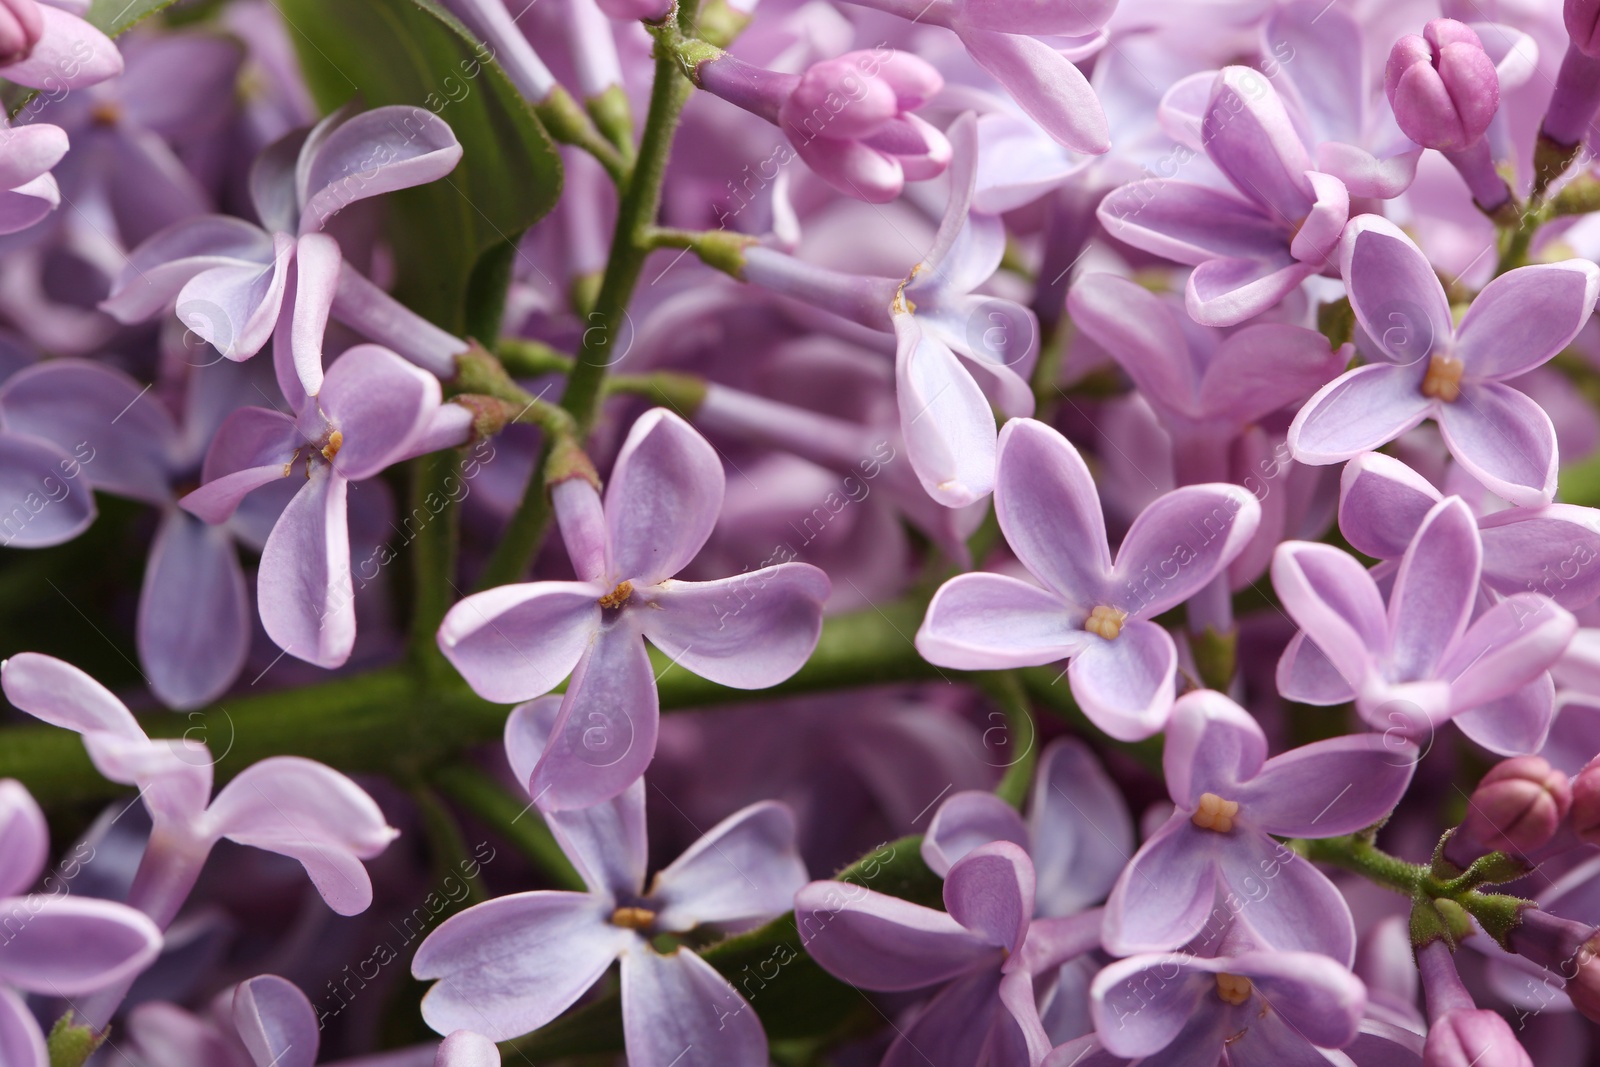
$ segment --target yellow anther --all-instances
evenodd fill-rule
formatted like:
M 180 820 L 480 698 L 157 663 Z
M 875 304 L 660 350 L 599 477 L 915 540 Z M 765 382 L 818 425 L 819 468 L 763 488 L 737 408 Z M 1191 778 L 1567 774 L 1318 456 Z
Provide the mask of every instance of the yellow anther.
M 638 931 L 648 930 L 656 919 L 656 913 L 645 908 L 630 906 L 624 906 L 616 909 L 610 919 L 611 924 L 621 927 Z
M 1421 387 L 1423 395 L 1452 403 L 1460 397 L 1464 365 L 1458 358 L 1442 355 L 1432 356 Z
M 1239 809 L 1239 802 L 1226 800 L 1215 794 L 1207 792 L 1200 797 L 1198 805 L 1192 816 L 1192 821 L 1197 827 L 1223 833 L 1230 832 Z
M 114 101 L 104 100 L 95 103 L 90 110 L 90 118 L 94 123 L 104 126 L 116 125 L 121 119 L 123 114 L 121 105 Z
M 1118 637 L 1123 625 L 1127 618 L 1127 612 L 1108 606 L 1101 605 L 1094 608 L 1084 624 L 1084 629 L 1107 640 L 1112 640 Z
M 1216 974 L 1216 984 L 1218 997 L 1226 1003 L 1235 1006 L 1242 1005 L 1250 999 L 1253 989 L 1251 981 L 1246 977 L 1224 973 Z
M 325 445 L 320 452 L 327 461 L 332 462 L 342 447 L 344 440 L 342 432 L 336 429 L 330 434 Z
M 623 581 L 614 588 L 610 593 L 598 598 L 598 604 L 604 609 L 613 609 L 622 607 L 631 597 L 633 589 L 630 581 Z

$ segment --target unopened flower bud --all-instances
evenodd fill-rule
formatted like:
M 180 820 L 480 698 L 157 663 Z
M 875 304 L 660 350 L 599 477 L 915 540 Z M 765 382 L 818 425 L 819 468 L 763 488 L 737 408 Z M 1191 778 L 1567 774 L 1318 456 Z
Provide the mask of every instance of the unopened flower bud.
M 1430 1025 L 1424 1049 L 1423 1067 L 1532 1067 L 1532 1061 L 1504 1018 L 1492 1011 L 1481 1009 L 1451 1011 Z
M 43 31 L 43 21 L 35 0 L 0 0 L 0 66 L 10 65 L 29 58 Z
M 1587 764 L 1572 781 L 1570 786 L 1572 801 L 1570 809 L 1570 827 L 1579 840 L 1587 844 L 1600 844 L 1600 757 L 1596 757 Z
M 1385 90 L 1401 130 L 1417 144 L 1442 151 L 1459 151 L 1482 139 L 1500 103 L 1498 75 L 1477 34 L 1464 24 L 1448 18 L 1429 21 L 1422 36 L 1409 35 L 1398 40 L 1391 51 L 1385 74 Z
M 1505 760 L 1495 766 L 1480 782 L 1471 797 L 1463 831 L 1478 842 L 1492 849 L 1524 855 L 1543 846 L 1553 838 L 1572 805 L 1572 792 L 1566 777 L 1538 756 L 1522 756 Z
M 1600 0 L 1565 0 L 1563 13 L 1566 30 L 1573 45 L 1587 56 L 1600 58 Z

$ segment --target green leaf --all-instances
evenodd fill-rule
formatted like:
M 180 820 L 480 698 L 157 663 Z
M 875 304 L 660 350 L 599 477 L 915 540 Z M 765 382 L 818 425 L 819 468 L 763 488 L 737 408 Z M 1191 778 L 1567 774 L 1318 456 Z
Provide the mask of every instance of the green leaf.
M 175 0 L 93 0 L 85 19 L 110 37 L 116 37 L 147 17 L 171 5 Z
M 427 185 L 390 194 L 388 236 L 397 258 L 396 297 L 424 316 L 457 334 L 483 329 L 484 311 L 500 306 L 509 277 L 507 247 L 554 206 L 561 192 L 562 170 L 556 150 L 537 118 L 484 48 L 434 0 L 281 0 L 280 5 L 293 31 L 303 70 L 314 98 L 326 112 L 357 98 L 364 108 L 401 104 L 425 108 L 449 124 L 464 148 L 463 160 L 449 176 Z

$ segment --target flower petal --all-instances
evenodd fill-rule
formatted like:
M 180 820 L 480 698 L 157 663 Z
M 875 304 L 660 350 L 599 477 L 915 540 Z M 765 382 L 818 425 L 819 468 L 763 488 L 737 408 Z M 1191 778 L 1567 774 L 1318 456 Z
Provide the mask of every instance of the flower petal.
M 927 493 L 946 507 L 960 507 L 973 503 L 992 490 L 995 473 L 996 425 L 991 405 L 968 368 L 945 343 L 925 329 L 914 314 L 895 314 L 894 319 L 897 344 L 896 389 L 901 426 L 913 468 Z
M 1385 604 L 1370 575 L 1354 557 L 1332 546 L 1287 541 L 1276 550 L 1272 566 L 1272 582 L 1286 612 L 1305 632 L 1351 687 L 1358 690 L 1388 641 L 1388 624 Z
M 140 661 L 153 692 L 168 706 L 181 710 L 200 707 L 220 696 L 233 682 L 246 662 L 251 632 L 248 591 L 232 538 L 225 530 L 208 525 L 182 511 L 173 508 L 165 514 L 147 560 L 140 598 L 136 632 Z
M 354 115 L 307 143 L 307 150 L 300 160 L 297 178 L 299 199 L 302 205 L 300 233 L 306 233 L 324 228 L 331 217 L 351 202 L 431 182 L 451 172 L 464 152 L 447 122 L 422 107 L 395 106 L 380 107 Z
M 337 286 L 343 259 L 337 241 L 323 233 L 301 235 L 297 242 L 292 285 L 292 327 L 289 337 L 292 360 L 305 395 L 316 396 L 323 386 L 323 341 Z
M 794 895 L 795 920 L 808 954 L 832 975 L 860 988 L 886 991 L 924 988 L 967 972 L 991 959 L 998 963 L 999 951 L 945 913 L 848 883 L 823 881 L 808 883 Z
M 126 264 L 112 284 L 110 295 L 99 306 L 123 324 L 146 320 L 172 304 L 188 281 L 204 271 L 219 266 L 268 265 L 276 258 L 273 237 L 256 225 L 228 216 L 208 215 L 177 222 L 151 236 L 130 253 Z
M 1123 185 L 1106 195 L 1097 208 L 1097 217 L 1110 236 L 1146 252 L 1180 263 L 1197 265 L 1217 258 L 1289 262 L 1288 245 L 1283 229 L 1255 204 L 1240 197 L 1205 186 L 1163 179 L 1151 179 Z
M 1140 617 L 1151 618 L 1181 604 L 1210 583 L 1244 548 L 1258 528 L 1262 509 L 1253 494 L 1241 486 L 1218 484 L 1184 486 L 1158 498 L 1136 518 L 1120 546 L 1111 578 L 1110 599 L 1114 605 Z
M 1263 1001 L 1297 1039 L 1324 1048 L 1341 1048 L 1355 1039 L 1368 1001 L 1364 985 L 1341 961 L 1321 955 L 1278 952 L 1247 952 L 1227 962 L 1231 971 L 1249 978 Z
M 1276 670 L 1275 681 L 1281 696 L 1288 700 L 1315 706 L 1331 706 L 1350 702 L 1356 696 L 1352 685 L 1344 679 L 1318 646 L 1302 630 L 1292 638 L 1282 654 Z
M 264 264 L 251 263 L 227 264 L 210 267 L 191 277 L 178 293 L 174 310 L 180 322 L 230 360 L 240 361 L 255 355 L 271 337 L 278 322 L 295 246 L 285 234 L 275 234 L 273 258 Z
M 635 421 L 618 455 L 605 496 L 605 508 L 618 578 L 654 585 L 676 574 L 694 558 L 710 535 L 722 506 L 725 482 L 721 461 L 712 446 L 682 418 L 664 408 L 655 408 Z
M 290 655 L 328 669 L 342 665 L 349 657 L 354 643 L 356 628 L 347 510 L 347 480 L 319 463 L 282 513 L 263 548 L 258 574 L 257 599 L 261 620 L 270 639 Z
M 0 985 L 54 997 L 75 996 L 131 980 L 154 961 L 162 946 L 162 935 L 150 919 L 126 905 L 84 897 L 36 896 L 12 898 L 0 904 L 6 919 L 7 939 L 0 943 Z
M 102 685 L 80 669 L 56 658 L 26 651 L 0 662 L 0 684 L 7 698 L 15 707 L 47 723 L 80 733 L 105 731 L 130 740 L 145 741 L 147 736 L 124 704 Z
M 1124 741 L 1140 740 L 1161 731 L 1167 723 L 1175 694 L 1176 650 L 1171 637 L 1163 627 L 1143 619 L 1130 619 L 1122 624 L 1120 635 L 1112 641 L 1092 635 L 1072 660 L 1067 671 L 1072 694 L 1089 720 L 1112 737 Z
M 805 866 L 796 849 L 796 830 L 792 811 L 781 803 L 766 801 L 743 808 L 709 830 L 655 878 L 649 899 L 661 905 L 657 921 L 663 930 L 686 931 L 705 923 L 743 923 L 766 920 L 790 910 L 795 894 L 807 881 Z
M 39 3 L 37 9 L 43 24 L 41 36 L 27 58 L 4 67 L 0 72 L 7 80 L 32 88 L 49 90 L 52 96 L 66 89 L 84 88 L 111 79 L 122 73 L 124 66 L 122 57 L 113 41 L 89 22 L 48 3 Z
M 1121 365 L 1147 400 L 1166 408 L 1197 417 L 1201 414 L 1196 361 L 1191 357 L 1189 340 L 1171 305 L 1131 279 L 1107 273 L 1091 273 L 1077 280 L 1068 294 L 1067 305 L 1072 324 L 1107 352 Z
M 1546 672 L 1513 692 L 1455 716 L 1453 721 L 1469 739 L 1492 752 L 1506 756 L 1526 755 L 1540 752 L 1544 748 L 1554 717 L 1555 688 L 1550 675 Z
M 1108 1049 L 1123 1057 L 1143 1058 L 1172 1046 L 1196 1015 L 1223 1015 L 1201 1010 L 1201 999 L 1216 984 L 1210 974 L 1194 965 L 1194 958 L 1179 954 L 1143 955 L 1116 961 L 1100 971 L 1091 984 L 1091 1010 L 1100 1039 Z
M 927 615 L 915 638 L 916 649 L 930 662 L 955 669 L 996 669 L 1052 663 L 1072 655 L 1087 644 L 1090 636 L 1082 627 L 1073 610 L 1051 593 L 1014 577 L 975 571 L 955 577 L 941 586 L 929 606 Z
M 923 859 L 935 874 L 944 877 L 955 863 L 979 846 L 1004 839 L 1027 849 L 1030 836 L 1015 808 L 988 792 L 968 790 L 952 794 L 935 810 L 920 847 Z
M 1558 466 L 1556 436 L 1549 417 L 1537 402 L 1521 391 L 1497 382 L 1463 382 L 1460 398 L 1454 403 L 1438 405 L 1437 417 L 1444 441 L 1459 464 L 1490 491 L 1519 506 L 1534 506 L 1551 502 L 1555 493 Z
M 1558 263 L 1531 265 L 1514 269 L 1490 281 L 1473 301 L 1459 327 L 1454 353 L 1472 378 L 1498 380 L 1517 376 L 1545 363 L 1567 346 L 1592 316 L 1600 289 L 1600 268 L 1588 261 L 1573 259 Z
M 1104 899 L 1134 851 L 1135 836 L 1131 817 L 1121 793 L 1089 748 L 1074 738 L 1058 738 L 1041 753 L 1032 794 L 1030 822 L 1033 831 L 1031 852 L 1036 872 L 1036 914 L 1047 917 L 1072 915 Z
M 1388 604 L 1389 660 L 1395 681 L 1411 681 L 1437 677 L 1436 667 L 1467 627 L 1478 593 L 1481 553 L 1476 522 L 1464 502 L 1457 496 L 1433 505 L 1401 561 Z
M 1228 797 L 1239 802 L 1241 813 L 1253 824 L 1277 836 L 1317 838 L 1331 837 L 1363 830 L 1387 818 L 1403 796 L 1411 780 L 1418 754 L 1396 749 L 1388 737 L 1374 732 L 1329 739 L 1298 747 L 1268 760 L 1258 774 Z
M 624 1033 L 629 1067 L 766 1067 L 768 1060 L 765 1033 L 756 1014 L 726 979 L 697 954 L 684 947 L 664 956 L 639 939 L 629 945 L 622 957 L 621 990 Z
M 1332 349 L 1323 334 L 1284 323 L 1253 323 L 1226 337 L 1206 368 L 1200 391 L 1200 409 L 1207 417 L 1228 417 L 1240 425 L 1258 421 L 1285 406 L 1305 399 L 1340 374 L 1348 360 L 1343 350 Z
M 0 546 L 20 548 L 41 548 L 63 543 L 78 536 L 92 524 L 97 513 L 95 503 L 80 452 L 76 457 L 45 441 L 10 433 L 0 433 Z M 88 452 L 91 463 L 95 453 Z
M 1053 428 L 1032 419 L 1009 420 L 1000 433 L 998 470 L 995 476 L 995 505 L 998 521 L 1010 547 L 1029 572 L 1074 607 L 1086 613 L 1101 602 L 1107 590 L 1112 564 L 1099 497 L 1087 467 L 1075 447 Z
M 21 996 L 8 989 L 0 988 L 0 1061 L 8 1067 L 49 1067 L 50 1063 L 46 1044 L 37 1022 Z
M 1442 497 L 1439 491 L 1423 477 L 1398 460 L 1372 451 L 1355 457 L 1342 469 L 1339 514 L 1339 527 L 1345 538 L 1357 551 L 1381 560 L 1399 559 L 1404 554 L 1429 511 Z
M 0 855 L 7 856 L 7 863 L 0 870 L 0 898 L 14 897 L 30 888 L 44 870 L 49 854 L 49 833 L 42 810 L 23 785 L 12 779 L 0 779 Z
M 257 1067 L 315 1067 L 320 1044 L 318 1018 L 306 996 L 293 984 L 275 975 L 262 975 L 243 982 L 234 991 L 232 1001 L 232 1021 L 239 1036 Z
M 1440 676 L 1451 681 L 1451 708 L 1464 711 L 1508 694 L 1535 679 L 1558 659 L 1576 632 L 1576 622 L 1568 612 L 1541 594 L 1519 593 L 1496 604 L 1474 621 L 1440 666 Z
M 1233 326 L 1269 310 L 1287 297 L 1319 269 L 1320 264 L 1295 261 L 1285 250 L 1279 249 L 1267 258 L 1232 258 L 1212 259 L 1198 265 L 1188 278 L 1185 295 L 1186 307 L 1191 317 L 1200 324 L 1213 327 Z
M 1282 952 L 1305 951 L 1328 955 L 1347 967 L 1353 962 L 1355 945 L 1354 921 L 1344 896 L 1319 869 L 1281 843 L 1259 831 L 1229 834 L 1226 847 L 1218 847 L 1218 876 L 1242 902 L 1235 917 L 1266 946 Z
M 1287 435 L 1295 459 L 1303 463 L 1318 465 L 1340 462 L 1388 444 L 1440 407 L 1451 408 L 1456 405 L 1440 405 L 1420 392 L 1425 365 L 1398 367 L 1377 362 L 1348 372 L 1319 390 L 1296 415 Z
M 1107 901 L 1102 940 L 1107 951 L 1117 955 L 1165 951 L 1183 946 L 1202 930 L 1212 912 L 1216 887 L 1216 859 L 1223 836 L 1195 827 L 1187 813 L 1177 812 L 1148 839 L 1125 869 Z
M 1340 267 L 1358 323 L 1386 357 L 1401 365 L 1416 364 L 1453 337 L 1452 319 L 1444 290 L 1433 268 L 1416 244 L 1397 225 L 1376 214 L 1362 214 L 1351 220 L 1341 238 Z
M 1052 138 L 1072 150 L 1100 155 L 1110 149 L 1110 135 L 1106 116 L 1089 83 L 1075 65 L 1044 42 L 1030 36 L 1002 33 L 959 24 L 954 28 L 974 61 L 1004 86 L 1020 108 L 1036 121 Z
M 1310 157 L 1274 87 L 1261 73 L 1245 66 L 1228 66 L 1218 73 L 1202 125 L 1207 155 L 1239 191 L 1268 210 L 1287 229 L 1306 216 L 1316 198 L 1306 174 L 1313 169 Z
M 1194 811 L 1202 794 L 1210 792 L 1230 800 L 1261 771 L 1266 755 L 1266 738 L 1260 726 L 1247 711 L 1221 693 L 1207 690 L 1189 692 L 1175 704 L 1162 757 L 1170 796 L 1182 811 Z
M 1483 581 L 1503 596 L 1525 591 L 1546 594 L 1571 611 L 1586 606 L 1600 596 L 1600 569 L 1587 565 L 1600 557 L 1600 531 L 1596 530 L 1590 509 L 1553 503 L 1540 508 L 1511 508 L 1479 519 L 1479 534 L 1483 547 Z
M 1034 913 L 1034 869 L 1025 849 L 1007 841 L 998 841 L 979 846 L 955 864 L 945 878 L 943 894 L 947 912 L 964 927 L 1013 955 L 1021 949 Z
M 602 613 L 597 600 L 606 591 L 589 583 L 538 582 L 496 588 L 465 598 L 448 611 L 437 634 L 440 649 L 479 696 L 502 704 L 531 699 L 549 692 L 571 673 L 597 633 Z
M 331 463 L 340 476 L 352 481 L 373 477 L 401 457 L 410 443 L 441 404 L 441 388 L 437 378 L 378 345 L 362 344 L 347 350 L 332 365 L 316 399 L 329 422 L 343 434 L 343 440 Z

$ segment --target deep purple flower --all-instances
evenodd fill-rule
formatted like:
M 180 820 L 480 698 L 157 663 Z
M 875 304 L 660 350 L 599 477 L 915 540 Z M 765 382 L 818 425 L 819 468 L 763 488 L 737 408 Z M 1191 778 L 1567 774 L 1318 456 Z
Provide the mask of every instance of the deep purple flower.
M 295 413 L 293 417 L 265 408 L 241 408 L 221 423 L 206 455 L 201 485 L 178 502 L 185 510 L 211 524 L 226 523 L 250 492 L 288 477 L 305 480 L 265 539 L 258 576 L 257 597 L 260 616 L 268 635 L 287 653 L 329 669 L 344 664 L 353 649 L 356 627 L 347 509 L 348 483 L 376 476 L 395 462 L 465 442 L 471 433 L 471 413 L 459 404 L 442 404 L 438 379 L 378 345 L 359 345 L 344 352 L 329 369 L 321 393 L 312 398 L 300 391 L 301 381 L 284 358 L 289 330 L 281 329 L 275 354 L 280 386 Z
M 1096 726 L 1126 741 L 1150 736 L 1164 728 L 1174 698 L 1177 652 L 1169 633 L 1151 619 L 1188 599 L 1220 573 L 1253 536 L 1261 513 L 1254 496 L 1239 486 L 1212 484 L 1184 487 L 1157 499 L 1132 525 L 1113 563 L 1098 495 L 1086 465 L 1070 442 L 1049 426 L 1027 418 L 1009 421 L 1000 433 L 995 493 L 996 516 L 1011 548 L 1039 585 L 998 574 L 974 571 L 949 580 L 936 593 L 916 638 L 917 649 L 932 663 L 963 670 L 999 669 L 1071 660 L 1067 673 L 1075 699 Z
M 1375 728 L 1419 740 L 1429 738 L 1437 727 L 1452 719 L 1474 741 L 1503 756 L 1536 752 L 1543 744 L 1551 718 L 1553 687 L 1545 673 L 1566 647 L 1578 625 L 1571 615 L 1547 596 L 1525 592 L 1513 594 L 1475 615 L 1483 555 L 1476 523 L 1462 500 L 1453 496 L 1435 505 L 1427 514 L 1399 565 L 1387 603 L 1374 578 L 1352 555 L 1331 546 L 1296 542 L 1281 544 L 1272 565 L 1273 582 L 1286 611 L 1305 631 L 1288 646 L 1278 667 L 1278 688 L 1289 699 L 1324 706 L 1354 699 L 1358 713 Z
M 44 871 L 50 851 L 44 814 L 20 782 L 0 778 L 0 925 L 6 933 L 0 940 L 0 1049 L 6 1067 L 49 1067 L 45 1038 L 23 997 L 31 993 L 46 997 L 77 997 L 131 979 L 155 960 L 162 946 L 161 933 L 149 918 L 122 904 L 67 894 L 25 895 Z
M 838 880 L 813 882 L 794 894 L 795 919 L 808 954 L 832 975 L 866 990 L 897 991 L 942 986 L 908 1028 L 902 1029 L 883 1060 L 884 1067 L 906 1067 L 927 1062 L 923 1049 L 938 1050 L 938 1063 L 958 1067 L 988 1063 L 1009 1065 L 1039 1062 L 1050 1045 L 1036 1007 L 1034 981 L 1095 948 L 1102 922 L 1099 909 L 1063 918 L 1034 918 L 1034 868 L 1025 851 L 1009 841 L 994 841 L 972 849 L 951 867 L 944 880 L 944 912 Z
M 620 795 L 587 809 L 545 813 L 559 844 L 585 881 L 588 892 L 532 891 L 496 898 L 448 918 L 419 946 L 411 966 L 414 977 L 436 981 L 422 1003 L 423 1018 L 441 1034 L 469 1028 L 495 1040 L 510 1039 L 543 1026 L 577 1000 L 620 958 L 623 1022 L 630 1063 L 660 1067 L 765 1067 L 767 1042 L 758 1017 L 736 990 L 701 957 L 686 947 L 664 954 L 651 944 L 659 936 L 685 934 L 705 925 L 758 923 L 785 912 L 807 873 L 794 848 L 794 820 L 785 806 L 768 801 L 747 807 L 723 820 L 645 885 L 647 850 L 643 780 L 636 778 Z M 516 708 L 506 726 L 507 755 L 518 777 L 528 781 L 562 715 L 554 696 Z
M 1110 235 L 1149 253 L 1196 266 L 1187 284 L 1186 304 L 1195 321 L 1212 326 L 1235 325 L 1270 308 L 1315 273 L 1334 273 L 1339 236 L 1350 214 L 1350 195 L 1341 179 L 1314 169 L 1311 155 L 1272 83 L 1251 68 L 1230 66 L 1217 73 L 1202 120 L 1202 138 L 1207 156 L 1237 192 L 1223 192 L 1211 186 L 1159 178 L 1130 183 L 1111 192 L 1099 205 L 1098 216 Z
M 1341 238 L 1340 269 L 1374 363 L 1349 372 L 1320 390 L 1298 414 L 1288 434 L 1296 460 L 1312 464 L 1338 463 L 1384 445 L 1427 418 L 1435 418 L 1455 460 L 1493 492 L 1518 505 L 1547 504 L 1554 496 L 1557 464 L 1555 432 L 1547 414 L 1525 394 L 1503 383 L 1550 360 L 1575 337 L 1592 314 L 1600 285 L 1600 266 L 1578 259 L 1516 268 L 1489 283 L 1455 327 L 1443 285 L 1419 248 L 1398 226 L 1374 214 L 1353 219 Z
M 1209 926 L 1218 896 L 1227 896 L 1229 909 L 1262 945 L 1281 950 L 1320 952 L 1347 966 L 1354 958 L 1355 936 L 1349 909 L 1336 887 L 1311 864 L 1280 844 L 1274 837 L 1334 837 L 1372 826 L 1390 814 L 1412 780 L 1414 748 L 1371 733 L 1311 743 L 1267 760 L 1265 735 L 1250 714 L 1220 693 L 1202 690 L 1188 694 L 1175 704 L 1162 758 L 1168 788 L 1177 810 L 1143 846 L 1121 876 L 1108 902 L 1104 939 L 1107 949 L 1121 955 L 1181 948 Z
M 570 478 L 553 489 L 556 514 L 578 581 L 510 585 L 468 597 L 450 610 L 438 632 L 439 647 L 481 697 L 507 703 L 544 695 L 570 674 L 553 740 L 533 775 L 530 791 L 551 809 L 583 807 L 619 794 L 642 773 L 655 752 L 659 715 L 656 676 L 646 650 L 646 639 L 688 670 L 726 686 L 765 689 L 791 676 L 808 659 L 821 634 L 821 609 L 831 587 L 825 573 L 807 564 L 784 562 L 718 581 L 686 582 L 673 579 L 700 551 L 717 520 L 726 484 L 722 464 L 714 449 L 680 417 L 658 407 L 633 423 L 603 498 L 585 478 Z

